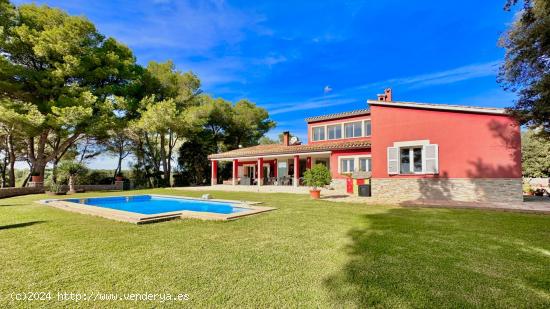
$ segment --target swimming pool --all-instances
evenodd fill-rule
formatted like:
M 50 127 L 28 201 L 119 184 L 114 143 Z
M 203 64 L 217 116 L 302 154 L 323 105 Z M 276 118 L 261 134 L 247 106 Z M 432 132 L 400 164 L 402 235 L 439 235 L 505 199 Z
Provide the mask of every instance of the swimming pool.
M 65 201 L 87 205 L 107 208 L 137 213 L 147 215 L 158 214 L 177 211 L 184 211 L 206 212 L 220 214 L 231 214 L 249 210 L 249 208 L 237 207 L 234 203 L 222 202 L 214 202 L 206 200 L 190 199 L 186 199 L 174 197 L 157 196 L 149 195 L 139 195 L 137 196 L 103 197 L 79 199 L 66 199 Z
M 147 195 L 118 196 L 40 200 L 39 203 L 68 211 L 97 216 L 114 220 L 139 224 L 144 223 L 161 221 L 179 218 L 188 218 L 208 220 L 230 220 L 263 212 L 274 210 L 273 207 L 258 206 L 259 202 L 204 199 L 167 195 L 149 194 Z

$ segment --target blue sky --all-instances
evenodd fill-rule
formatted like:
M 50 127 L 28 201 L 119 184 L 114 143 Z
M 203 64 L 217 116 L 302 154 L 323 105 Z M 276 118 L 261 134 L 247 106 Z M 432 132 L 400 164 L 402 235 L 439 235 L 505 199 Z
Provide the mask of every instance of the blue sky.
M 372 99 L 386 87 L 393 87 L 394 100 L 504 107 L 512 105 L 514 95 L 504 92 L 496 82 L 496 72 L 505 52 L 497 46 L 498 38 L 512 20 L 513 13 L 503 11 L 504 0 L 474 1 L 406 1 L 402 0 L 372 1 L 227 1 L 220 0 L 174 1 L 169 0 L 133 1 L 102 0 L 86 1 L 54 0 L 34 2 L 62 8 L 74 15 L 84 15 L 96 24 L 99 31 L 128 45 L 143 65 L 152 60 L 161 61 L 172 59 L 181 71 L 192 70 L 202 79 L 204 92 L 235 101 L 246 97 L 267 109 L 279 126 L 267 135 L 274 137 L 281 131 L 289 130 L 305 141 L 307 133 L 304 117 L 365 108 L 367 99 Z

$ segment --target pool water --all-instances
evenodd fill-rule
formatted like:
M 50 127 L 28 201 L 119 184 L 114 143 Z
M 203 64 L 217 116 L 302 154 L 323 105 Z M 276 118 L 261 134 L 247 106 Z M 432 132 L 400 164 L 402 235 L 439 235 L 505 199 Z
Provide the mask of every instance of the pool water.
M 208 200 L 186 199 L 173 197 L 169 197 L 146 195 L 141 195 L 137 196 L 104 197 L 100 198 L 68 199 L 63 201 L 107 208 L 137 213 L 147 215 L 179 211 L 188 211 L 203 212 L 223 214 L 229 214 L 241 212 L 250 209 L 236 206 L 231 203 L 207 201 Z

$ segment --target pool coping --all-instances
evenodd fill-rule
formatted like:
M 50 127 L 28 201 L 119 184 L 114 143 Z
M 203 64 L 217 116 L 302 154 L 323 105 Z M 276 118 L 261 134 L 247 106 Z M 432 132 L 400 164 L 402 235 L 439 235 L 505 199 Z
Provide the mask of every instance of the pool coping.
M 87 205 L 65 201 L 65 199 L 78 199 L 78 197 L 68 198 L 47 199 L 36 201 L 38 203 L 60 209 L 78 213 L 97 216 L 118 221 L 140 224 L 177 219 L 188 219 L 215 220 L 224 221 L 237 219 L 242 217 L 274 210 L 277 208 L 262 206 L 256 206 L 262 202 L 242 201 L 219 199 L 203 199 L 190 197 L 158 194 L 132 194 L 129 195 L 98 196 L 102 198 L 128 196 L 137 196 L 148 195 L 152 196 L 204 201 L 231 203 L 238 207 L 247 208 L 248 210 L 230 214 L 222 214 L 207 212 L 198 212 L 185 210 L 179 211 L 167 212 L 149 215 L 97 206 Z M 83 197 L 82 199 L 93 198 L 97 197 Z

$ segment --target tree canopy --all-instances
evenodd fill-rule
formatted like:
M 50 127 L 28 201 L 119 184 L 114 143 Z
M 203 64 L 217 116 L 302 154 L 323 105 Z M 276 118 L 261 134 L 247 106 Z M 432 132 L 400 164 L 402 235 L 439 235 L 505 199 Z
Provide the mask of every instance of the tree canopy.
M 541 127 L 545 136 L 550 137 L 550 2 L 546 0 L 523 0 L 523 6 L 516 19 L 505 34 L 501 37 L 500 45 L 506 49 L 505 61 L 500 70 L 499 79 L 506 89 L 518 93 L 519 97 L 515 105 L 509 109 L 519 120 L 522 124 L 526 124 L 532 127 Z M 516 0 L 508 0 L 504 9 L 509 10 L 520 1 Z
M 523 175 L 526 177 L 550 177 L 550 141 L 544 138 L 537 132 L 532 130 L 528 130 L 522 134 L 522 157 Z
M 117 155 L 119 161 L 113 175 L 121 173 L 123 158 L 132 157 L 135 175 L 141 175 L 143 184 L 151 186 L 170 186 L 175 155 L 179 153 L 180 170 L 201 173 L 194 178 L 197 183 L 206 176 L 205 162 L 209 153 L 258 144 L 260 138 L 275 125 L 266 110 L 247 100 L 241 100 L 235 103 L 202 93 L 200 79 L 192 72 L 179 71 L 171 60 L 160 62 L 152 61 L 145 67 L 138 65 L 131 50 L 113 38 L 103 36 L 86 17 L 70 15 L 60 9 L 32 4 L 14 5 L 6 0 L 0 0 L 0 170 L 3 184 L 14 185 L 14 161 L 25 161 L 30 165 L 32 175 L 44 176 L 47 164 L 53 166 L 53 180 L 56 181 L 56 170 L 83 163 L 87 159 L 105 152 Z

